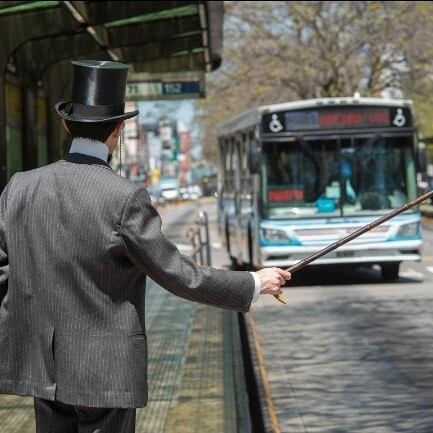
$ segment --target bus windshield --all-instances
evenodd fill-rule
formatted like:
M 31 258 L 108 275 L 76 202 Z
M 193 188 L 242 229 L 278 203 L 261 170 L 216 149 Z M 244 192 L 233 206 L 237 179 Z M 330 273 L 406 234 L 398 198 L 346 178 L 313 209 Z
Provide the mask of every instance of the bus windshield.
M 408 200 L 414 199 L 416 195 L 416 178 L 411 136 L 384 137 L 377 135 L 334 139 L 323 138 L 312 140 L 302 140 L 282 142 L 263 142 L 262 189 L 262 199 L 265 217 L 272 218 L 289 218 L 343 216 L 382 214 L 401 206 Z

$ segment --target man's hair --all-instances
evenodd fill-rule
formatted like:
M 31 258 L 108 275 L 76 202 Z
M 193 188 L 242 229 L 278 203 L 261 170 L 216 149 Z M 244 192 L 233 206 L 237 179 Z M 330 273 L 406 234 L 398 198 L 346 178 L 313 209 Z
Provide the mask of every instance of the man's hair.
M 71 138 L 75 138 L 79 137 L 91 139 L 100 141 L 104 143 L 114 130 L 118 123 L 119 122 L 100 123 L 74 122 L 69 121 L 65 120 L 66 125 L 69 131 Z

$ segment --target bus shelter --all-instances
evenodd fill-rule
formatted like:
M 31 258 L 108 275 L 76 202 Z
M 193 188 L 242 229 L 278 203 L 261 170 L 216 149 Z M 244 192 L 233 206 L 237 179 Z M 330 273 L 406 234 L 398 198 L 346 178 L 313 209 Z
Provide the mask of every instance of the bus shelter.
M 70 59 L 87 58 L 114 60 L 130 64 L 130 73 L 137 74 L 206 72 L 218 68 L 221 62 L 223 9 L 223 1 L 1 1 L 0 6 L 0 188 L 4 186 L 14 172 L 34 168 L 58 159 L 63 155 L 64 135 L 57 116 L 53 108 L 55 102 L 67 98 L 70 92 L 71 72 Z

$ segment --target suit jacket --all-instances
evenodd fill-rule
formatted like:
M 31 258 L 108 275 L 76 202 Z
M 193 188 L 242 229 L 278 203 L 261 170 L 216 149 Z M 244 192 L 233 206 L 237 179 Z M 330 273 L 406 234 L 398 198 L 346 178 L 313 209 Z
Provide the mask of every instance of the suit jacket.
M 147 276 L 174 294 L 189 300 L 236 311 L 249 311 L 254 291 L 254 279 L 249 272 L 219 270 L 209 267 L 199 267 L 188 257 L 181 255 L 175 246 L 165 238 L 161 231 L 161 220 L 146 191 L 114 173 L 102 160 L 79 154 L 70 154 L 65 159 L 44 167 L 14 175 L 0 197 L 0 392 L 39 397 L 75 405 L 98 407 L 144 407 L 147 401 L 147 349 L 145 327 L 145 280 Z

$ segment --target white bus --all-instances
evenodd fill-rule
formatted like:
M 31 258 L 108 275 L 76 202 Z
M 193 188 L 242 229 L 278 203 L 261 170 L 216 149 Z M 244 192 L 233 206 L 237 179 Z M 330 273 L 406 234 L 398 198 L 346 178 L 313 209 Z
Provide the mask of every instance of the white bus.
M 415 198 L 417 193 L 415 157 L 416 149 L 416 136 L 412 118 L 410 101 L 373 98 L 323 98 L 262 106 L 247 112 L 221 125 L 218 131 L 220 151 L 219 190 L 218 214 L 221 232 L 234 265 L 258 267 L 267 266 L 288 266 L 352 232 L 363 225 Z M 420 261 L 421 255 L 420 212 L 413 208 L 313 263 L 326 264 L 380 265 L 384 279 L 398 278 L 399 264 L 404 261 Z

